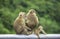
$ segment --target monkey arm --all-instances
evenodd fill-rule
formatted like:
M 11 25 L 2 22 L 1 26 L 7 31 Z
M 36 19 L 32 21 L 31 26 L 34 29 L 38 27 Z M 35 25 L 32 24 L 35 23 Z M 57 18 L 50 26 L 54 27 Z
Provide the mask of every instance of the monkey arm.
M 26 29 L 30 30 L 32 29 L 26 26 L 25 27 L 25 28 Z
M 42 34 L 47 34 L 43 29 L 43 27 L 41 26 L 39 26 L 40 32 L 44 33 Z
M 47 34 L 42 28 L 41 31 L 43 34 Z

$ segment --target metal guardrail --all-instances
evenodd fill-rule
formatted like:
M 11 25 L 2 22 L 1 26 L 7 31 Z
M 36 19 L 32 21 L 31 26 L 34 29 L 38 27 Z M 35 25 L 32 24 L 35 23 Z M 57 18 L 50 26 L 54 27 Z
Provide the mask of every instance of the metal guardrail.
M 37 36 L 35 34 L 27 35 L 22 35 L 10 34 L 0 34 L 0 39 L 37 39 Z M 42 34 L 40 35 L 39 35 L 41 39 L 60 39 L 60 34 L 48 34 L 46 35 Z

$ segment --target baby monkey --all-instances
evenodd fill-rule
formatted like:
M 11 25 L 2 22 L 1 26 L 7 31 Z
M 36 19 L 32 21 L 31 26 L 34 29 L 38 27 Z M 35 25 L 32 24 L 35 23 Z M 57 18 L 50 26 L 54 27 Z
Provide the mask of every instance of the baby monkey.
M 25 12 L 20 12 L 19 15 L 14 22 L 14 26 L 13 26 L 16 32 L 16 34 L 28 34 L 27 31 L 32 29 L 30 29 L 30 28 L 25 25 Z
M 41 31 L 44 35 L 45 34 L 47 33 L 44 31 L 42 26 L 39 26 L 38 28 L 34 30 L 34 35 L 35 33 L 38 37 L 38 39 L 40 39 L 39 35 Z

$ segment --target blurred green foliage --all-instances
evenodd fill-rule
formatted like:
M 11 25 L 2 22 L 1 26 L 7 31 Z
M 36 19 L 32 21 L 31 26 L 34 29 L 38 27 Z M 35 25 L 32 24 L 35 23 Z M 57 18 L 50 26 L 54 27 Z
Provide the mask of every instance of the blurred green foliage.
M 29 11 L 27 10 L 34 9 L 37 11 L 38 18 L 39 16 L 40 21 L 39 21 L 42 26 L 43 26 L 45 31 L 48 33 L 60 33 L 60 0 L 0 0 L 0 34 L 15 34 L 15 32 L 13 28 L 13 23 L 16 18 L 21 10 L 22 11 L 23 11 L 27 13 Z

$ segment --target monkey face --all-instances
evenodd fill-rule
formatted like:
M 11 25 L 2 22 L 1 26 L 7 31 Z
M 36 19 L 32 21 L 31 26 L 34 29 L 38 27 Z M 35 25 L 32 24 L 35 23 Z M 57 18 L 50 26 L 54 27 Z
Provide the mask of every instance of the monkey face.
M 36 15 L 36 11 L 34 9 L 30 9 L 32 10 L 29 10 L 29 13 L 32 15 Z
M 44 28 L 41 26 L 39 26 L 39 30 L 42 30 Z
M 19 15 L 19 17 L 21 17 L 25 18 L 26 14 L 25 16 L 25 12 L 20 12 Z
M 32 14 L 36 12 L 34 9 L 31 9 L 30 12 Z

